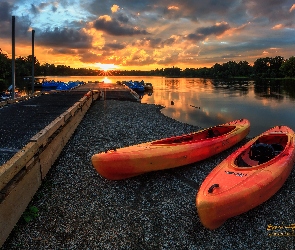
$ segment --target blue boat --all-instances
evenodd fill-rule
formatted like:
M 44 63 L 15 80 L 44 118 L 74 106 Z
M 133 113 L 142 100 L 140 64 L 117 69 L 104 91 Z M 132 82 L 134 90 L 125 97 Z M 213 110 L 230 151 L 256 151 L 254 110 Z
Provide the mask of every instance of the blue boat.
M 144 90 L 144 85 L 142 83 L 138 81 L 134 81 L 130 80 L 131 81 L 125 82 L 125 84 L 126 86 L 135 91 L 139 92 L 143 92 Z
M 59 83 L 56 89 L 57 90 L 70 90 L 71 89 L 69 84 L 67 83 L 62 82 L 60 83 Z
M 57 82 L 53 80 L 48 80 L 50 81 L 46 81 L 42 82 L 42 88 L 49 89 L 56 89 L 60 83 L 61 82 Z

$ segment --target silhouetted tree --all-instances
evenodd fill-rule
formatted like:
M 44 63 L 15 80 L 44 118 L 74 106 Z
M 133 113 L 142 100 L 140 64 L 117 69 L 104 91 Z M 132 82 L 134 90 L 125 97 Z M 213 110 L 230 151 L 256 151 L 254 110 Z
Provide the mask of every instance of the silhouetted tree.
M 11 75 L 11 61 L 8 57 L 7 54 L 5 54 L 3 53 L 1 47 L 0 49 L 0 80 L 1 78 L 5 79 L 7 76 Z
M 283 62 L 280 68 L 280 70 L 284 76 L 289 77 L 295 77 L 295 57 L 293 56 Z

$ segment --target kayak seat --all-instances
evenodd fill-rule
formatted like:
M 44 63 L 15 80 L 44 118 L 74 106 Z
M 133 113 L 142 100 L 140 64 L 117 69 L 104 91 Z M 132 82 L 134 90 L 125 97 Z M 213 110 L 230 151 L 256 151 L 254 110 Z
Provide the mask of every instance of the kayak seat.
M 238 167 L 252 167 L 252 166 L 248 164 L 243 160 L 242 155 L 239 155 L 236 160 L 235 163 Z
M 206 137 L 211 138 L 215 137 L 215 135 L 213 129 L 209 129 L 208 132 L 208 136 Z
M 187 137 L 183 137 L 175 139 L 174 139 L 172 143 L 177 143 L 188 142 L 193 140 L 193 136 L 185 136 Z
M 275 155 L 277 155 L 283 151 L 284 147 L 280 144 L 276 143 L 278 144 L 271 144 L 272 148 L 273 147 Z
M 212 138 L 216 137 L 220 135 L 220 132 L 216 129 L 217 130 L 209 129 L 208 132 L 207 138 Z
M 266 162 L 273 158 L 275 155 L 275 151 L 272 145 L 264 143 L 256 143 L 251 146 L 249 154 L 249 158 L 252 160 L 258 161 L 259 163 L 257 164 L 261 164 Z

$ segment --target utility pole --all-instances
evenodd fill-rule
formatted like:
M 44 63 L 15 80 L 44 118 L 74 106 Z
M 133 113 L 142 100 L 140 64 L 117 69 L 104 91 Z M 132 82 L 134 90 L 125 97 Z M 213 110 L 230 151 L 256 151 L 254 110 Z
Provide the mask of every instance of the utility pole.
M 15 16 L 12 16 L 12 99 L 15 99 Z
M 34 38 L 35 30 L 32 30 L 32 94 L 34 94 L 34 82 L 35 84 L 34 75 L 34 66 L 35 62 L 34 57 Z

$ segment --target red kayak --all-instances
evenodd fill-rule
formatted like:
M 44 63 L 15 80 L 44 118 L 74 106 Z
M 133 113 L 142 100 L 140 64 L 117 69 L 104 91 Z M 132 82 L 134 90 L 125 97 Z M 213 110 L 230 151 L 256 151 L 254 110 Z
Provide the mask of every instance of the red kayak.
M 249 133 L 250 127 L 249 121 L 245 119 L 238 120 L 192 133 L 149 142 L 100 153 L 93 155 L 91 160 L 94 167 L 100 175 L 108 179 L 114 180 L 118 180 L 131 177 L 148 172 L 178 167 L 202 160 L 219 153 L 231 147 L 242 140 Z
M 203 225 L 209 229 L 215 229 L 222 225 L 226 220 L 232 217 L 243 213 L 259 205 L 274 195 L 282 186 L 290 174 L 295 161 L 294 136 L 294 131 L 288 127 L 284 126 L 277 126 L 254 138 L 223 161 L 206 177 L 199 190 L 196 199 L 196 205 L 199 217 Z

